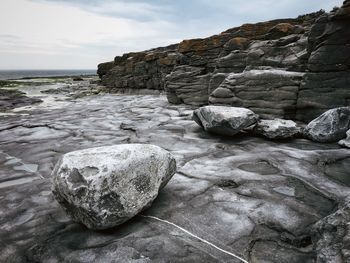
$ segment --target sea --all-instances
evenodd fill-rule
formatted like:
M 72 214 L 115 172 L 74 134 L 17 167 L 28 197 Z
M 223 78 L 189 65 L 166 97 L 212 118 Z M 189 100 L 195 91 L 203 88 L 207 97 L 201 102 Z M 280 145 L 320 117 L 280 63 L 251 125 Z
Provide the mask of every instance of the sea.
M 66 76 L 70 76 L 91 75 L 96 75 L 96 70 L 88 69 L 90 70 L 0 70 L 0 80 L 22 79 L 26 78 L 47 77 Z

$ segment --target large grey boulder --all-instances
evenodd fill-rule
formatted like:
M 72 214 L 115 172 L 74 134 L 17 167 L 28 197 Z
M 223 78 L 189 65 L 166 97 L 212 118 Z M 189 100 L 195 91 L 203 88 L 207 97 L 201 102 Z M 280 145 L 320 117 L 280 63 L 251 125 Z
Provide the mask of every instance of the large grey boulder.
M 344 138 L 346 134 L 346 131 L 350 129 L 350 107 L 341 107 L 333 109 L 327 111 L 312 121 L 308 124 L 304 131 L 306 137 L 314 141 L 319 142 L 333 142 L 338 141 Z
M 120 224 L 135 216 L 144 209 L 149 207 L 158 194 L 159 190 L 166 185 L 177 169 L 175 160 L 169 152 L 157 146 L 142 144 L 125 144 L 79 150 L 65 154 L 57 164 L 53 172 L 53 195 L 74 221 L 82 223 L 91 229 L 106 229 Z
M 272 139 L 289 139 L 295 137 L 299 134 L 301 133 L 301 128 L 297 126 L 295 122 L 291 120 L 287 120 L 279 119 L 275 118 L 277 119 L 269 120 L 260 120 L 256 126 L 254 128 L 254 132 L 267 138 Z
M 350 148 L 350 129 L 346 132 L 346 136 L 348 136 L 344 139 L 339 141 L 338 144 L 341 146 L 345 147 Z
M 206 131 L 223 135 L 231 136 L 236 134 L 242 130 L 256 124 L 259 116 L 252 111 L 248 109 L 235 107 L 217 106 L 205 106 L 198 109 L 193 112 L 193 120 L 198 124 Z

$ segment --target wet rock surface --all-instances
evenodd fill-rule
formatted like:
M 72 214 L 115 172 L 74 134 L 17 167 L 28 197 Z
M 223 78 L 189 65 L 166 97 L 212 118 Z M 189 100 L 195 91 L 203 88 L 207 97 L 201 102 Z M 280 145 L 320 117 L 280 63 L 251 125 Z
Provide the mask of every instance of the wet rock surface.
M 41 100 L 36 98 L 30 98 L 26 96 L 24 92 L 19 91 L 15 89 L 6 89 L 0 88 L 0 111 L 12 110 L 13 109 L 17 107 L 25 106 L 30 105 L 41 102 Z
M 53 172 L 53 192 L 56 199 L 71 217 L 74 221 L 82 223 L 90 229 L 107 229 L 121 224 L 133 217 L 143 210 L 149 207 L 157 196 L 160 189 L 164 187 L 176 171 L 176 162 L 169 152 L 157 146 L 146 144 L 121 144 L 110 146 L 98 147 L 71 152 L 64 155 L 58 162 Z
M 347 230 L 345 221 L 331 219 L 333 214 L 342 209 L 350 193 L 348 174 L 350 162 L 350 151 L 335 144 L 320 144 L 302 139 L 283 142 L 276 142 L 240 134 L 230 138 L 208 134 L 191 119 L 194 108 L 190 106 L 169 104 L 164 96 L 119 95 L 102 94 L 74 100 L 58 98 L 54 107 L 43 98 L 45 103 L 1 117 L 0 128 L 0 244 L 1 262 L 92 262 L 98 260 L 109 262 L 239 262 L 242 261 L 194 237 L 198 236 L 226 251 L 237 255 L 251 262 L 312 262 L 323 255 L 335 254 L 343 261 L 349 260 Z M 72 221 L 51 195 L 52 179 L 50 175 L 56 162 L 63 154 L 76 150 L 123 143 L 150 143 L 166 149 L 176 158 L 178 169 L 173 178 L 159 194 L 150 208 L 130 221 L 109 230 L 93 231 Z M 189 235 L 168 222 L 189 230 L 194 236 Z M 315 233 L 312 226 L 318 226 Z

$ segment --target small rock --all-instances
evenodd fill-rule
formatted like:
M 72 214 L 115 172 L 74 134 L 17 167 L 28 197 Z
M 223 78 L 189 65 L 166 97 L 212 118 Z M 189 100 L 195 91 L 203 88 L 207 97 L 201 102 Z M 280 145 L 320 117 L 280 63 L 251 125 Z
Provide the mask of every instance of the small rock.
M 275 118 L 277 119 L 269 120 L 260 120 L 256 126 L 254 128 L 254 132 L 267 138 L 272 139 L 289 139 L 297 136 L 301 132 L 301 128 L 297 126 L 297 125 L 294 121 L 290 120 L 286 120 Z
M 346 133 L 347 137 L 344 139 L 339 141 L 338 144 L 341 146 L 345 147 L 350 148 L 350 128 Z
M 126 144 L 93 148 L 71 152 L 64 155 L 57 164 L 53 172 L 53 195 L 74 221 L 82 223 L 91 229 L 106 229 L 119 225 L 133 217 L 146 208 L 150 206 L 157 196 L 160 189 L 164 187 L 176 171 L 176 161 L 169 152 L 157 146 L 144 144 Z
M 305 136 L 314 141 L 319 142 L 333 142 L 338 141 L 342 139 L 346 136 L 346 131 L 350 130 L 350 107 L 342 107 L 329 110 L 324 113 L 317 118 L 310 122 L 304 130 Z
M 219 106 L 205 106 L 198 109 L 193 112 L 193 120 L 202 127 L 205 131 L 219 134 L 224 135 L 231 136 L 236 134 L 242 130 L 256 124 L 259 117 L 252 111 L 248 109 L 244 108 L 235 107 Z

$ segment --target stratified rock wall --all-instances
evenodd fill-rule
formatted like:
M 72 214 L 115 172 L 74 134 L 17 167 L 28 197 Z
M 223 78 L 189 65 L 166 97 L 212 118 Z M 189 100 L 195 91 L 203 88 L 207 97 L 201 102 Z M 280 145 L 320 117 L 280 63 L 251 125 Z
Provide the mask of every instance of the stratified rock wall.
M 295 119 L 295 111 L 299 86 L 304 73 L 300 72 L 292 72 L 284 70 L 272 69 L 261 69 L 259 70 L 247 70 L 242 73 L 233 73 L 229 74 L 220 86 L 212 92 L 210 97 L 209 102 L 213 104 L 229 105 L 239 107 L 249 108 L 264 118 L 269 118 L 278 117 L 288 119 Z
M 342 7 L 328 14 L 322 11 L 306 15 L 293 19 L 282 19 L 253 24 L 245 24 L 239 27 L 232 28 L 217 35 L 202 39 L 185 40 L 178 44 L 136 53 L 129 53 L 115 58 L 114 62 L 103 63 L 99 65 L 98 72 L 103 84 L 109 88 L 112 92 L 129 89 L 165 90 L 169 102 L 177 104 L 182 103 L 194 105 L 204 105 L 209 103 L 248 107 L 270 117 L 287 117 L 304 121 L 308 121 L 314 118 L 329 108 L 350 105 L 349 91 L 350 81 L 350 56 L 349 1 L 347 0 Z M 291 72 L 293 85 L 289 86 L 284 74 L 278 86 L 275 78 L 265 80 L 259 84 L 252 84 L 250 79 L 243 79 L 253 70 L 272 70 L 274 69 Z M 242 99 L 231 92 L 224 91 L 220 84 L 229 82 L 232 77 L 232 73 L 240 74 L 240 89 L 247 94 L 242 103 Z M 307 73 L 296 81 L 295 77 L 299 72 Z M 286 97 L 280 95 L 283 90 L 293 94 Z M 256 103 L 256 89 L 260 92 L 259 103 Z M 240 101 L 239 106 L 231 101 Z
M 350 105 L 350 0 L 344 2 L 343 7 L 328 14 L 322 15 L 313 26 L 308 39 L 308 47 L 309 59 L 307 64 L 308 68 L 308 72 L 304 77 L 299 93 L 297 118 L 306 121 L 314 117 L 319 115 L 329 109 L 344 106 Z
M 172 45 L 167 47 L 154 49 L 142 52 L 136 52 L 124 54 L 125 55 L 115 57 L 114 62 L 102 63 L 98 65 L 98 73 L 104 85 L 108 87 L 112 91 L 117 91 L 123 89 L 140 89 L 159 90 L 163 90 L 165 76 L 171 72 L 174 66 L 179 63 L 180 55 L 176 53 L 177 45 Z
M 208 89 L 209 81 L 211 74 L 202 74 L 206 72 L 205 68 L 200 67 L 196 67 L 185 65 L 180 66 L 176 66 L 170 74 L 166 76 L 165 86 L 165 90 L 167 95 L 168 101 L 172 103 L 177 104 L 183 103 L 193 105 L 204 105 L 208 103 L 209 94 L 208 93 Z

